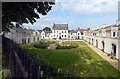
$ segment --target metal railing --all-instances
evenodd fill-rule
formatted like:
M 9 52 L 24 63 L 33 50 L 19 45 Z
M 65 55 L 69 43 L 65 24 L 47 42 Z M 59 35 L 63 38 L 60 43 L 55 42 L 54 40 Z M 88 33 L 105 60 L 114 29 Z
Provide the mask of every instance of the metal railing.
M 6 58 L 7 62 L 6 67 L 7 65 L 7 67 L 10 71 L 10 76 L 8 77 L 21 77 L 22 79 L 27 78 L 38 79 L 42 79 L 43 77 L 43 72 L 40 66 L 37 68 L 35 67 L 35 63 L 28 55 L 26 51 L 23 50 L 25 49 L 23 49 L 17 44 L 11 40 L 3 36 L 2 37 L 2 44 L 3 52 Z

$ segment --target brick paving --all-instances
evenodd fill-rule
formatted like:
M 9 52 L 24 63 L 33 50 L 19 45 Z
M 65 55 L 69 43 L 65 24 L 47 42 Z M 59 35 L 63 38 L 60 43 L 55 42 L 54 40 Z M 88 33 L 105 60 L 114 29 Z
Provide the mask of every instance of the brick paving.
M 91 48 L 99 55 L 112 65 L 113 67 L 120 71 L 120 60 L 112 59 L 108 56 L 106 56 L 108 55 L 96 47 L 84 41 L 87 45 Z

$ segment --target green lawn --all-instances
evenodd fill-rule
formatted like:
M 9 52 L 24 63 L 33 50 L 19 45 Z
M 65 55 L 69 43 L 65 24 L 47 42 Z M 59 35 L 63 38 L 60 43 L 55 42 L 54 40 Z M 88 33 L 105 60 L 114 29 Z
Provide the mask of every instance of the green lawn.
M 120 76 L 120 72 L 113 67 L 106 61 L 102 58 L 95 52 L 89 47 L 86 46 L 88 45 L 81 41 L 74 41 L 81 45 L 82 45 L 84 46 L 79 48 L 73 49 L 55 49 L 57 50 L 44 49 L 34 48 L 32 44 L 30 45 L 20 45 L 24 48 L 30 51 L 31 54 L 37 54 L 35 55 L 41 58 L 47 62 L 47 63 L 51 64 L 57 68 L 60 69 L 67 70 L 65 71 L 69 70 L 69 72 L 73 73 L 75 77 L 116 77 Z

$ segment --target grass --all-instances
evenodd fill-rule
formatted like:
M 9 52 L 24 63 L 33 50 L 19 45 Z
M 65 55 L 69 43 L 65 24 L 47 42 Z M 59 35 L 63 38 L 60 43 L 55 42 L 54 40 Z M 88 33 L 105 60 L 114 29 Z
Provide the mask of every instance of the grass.
M 68 71 L 73 74 L 75 74 L 72 76 L 79 77 L 116 77 L 120 76 L 120 72 L 117 70 L 111 65 L 101 57 L 94 51 L 83 42 L 81 41 L 74 41 L 76 42 L 80 45 L 85 47 L 82 47 L 74 49 L 59 49 L 55 50 L 45 49 L 34 48 L 32 44 L 30 45 L 20 45 L 24 48 L 30 51 L 30 53 L 35 54 L 44 60 L 48 63 L 53 65 L 54 66 L 59 69 L 62 69 Z
M 50 64 L 53 64 L 55 67 L 60 68 L 64 68 L 68 66 L 69 64 L 73 64 L 75 62 L 79 59 L 79 54 L 78 56 L 76 52 L 76 54 L 71 52 L 67 50 L 67 53 L 65 50 L 61 50 L 57 49 L 59 50 L 54 50 L 44 49 L 34 48 L 32 44 L 30 45 L 23 45 L 24 48 L 32 52 L 29 53 L 33 53 L 38 54 L 36 55 L 43 59 Z

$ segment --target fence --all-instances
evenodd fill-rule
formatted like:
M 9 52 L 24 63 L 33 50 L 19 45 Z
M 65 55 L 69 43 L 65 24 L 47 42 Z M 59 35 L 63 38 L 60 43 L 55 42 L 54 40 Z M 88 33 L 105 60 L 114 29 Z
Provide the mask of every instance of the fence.
M 8 76 L 13 78 L 16 77 L 21 78 L 22 76 L 22 79 L 26 78 L 35 79 L 42 79 L 43 77 L 43 72 L 40 66 L 37 68 L 35 66 L 35 62 L 31 59 L 30 58 L 26 52 L 27 51 L 25 51 L 18 45 L 13 41 L 3 36 L 2 37 L 2 46 L 5 57 L 6 57 L 7 63 L 6 65 L 7 67 L 10 71 L 10 76 Z

